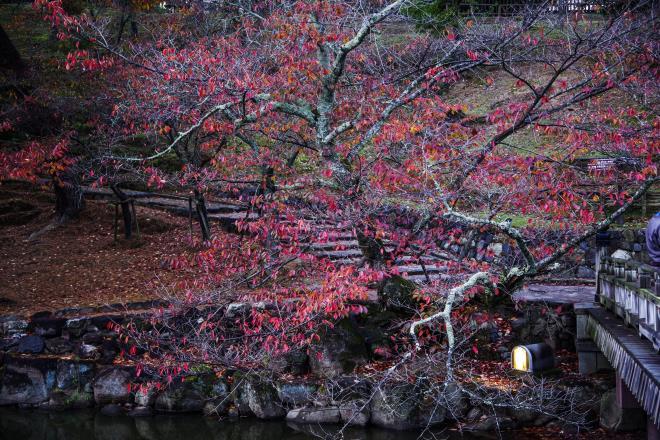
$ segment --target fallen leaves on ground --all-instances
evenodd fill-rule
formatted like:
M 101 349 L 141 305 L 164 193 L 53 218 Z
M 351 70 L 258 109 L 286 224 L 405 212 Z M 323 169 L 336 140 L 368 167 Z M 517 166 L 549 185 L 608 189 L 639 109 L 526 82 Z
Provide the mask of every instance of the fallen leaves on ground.
M 140 240 L 125 241 L 122 237 L 115 244 L 113 225 L 114 207 L 105 201 L 88 201 L 87 206 L 80 218 L 46 233 L 31 241 L 27 238 L 52 220 L 54 203 L 49 202 L 47 193 L 20 193 L 3 191 L 0 195 L 3 199 L 21 197 L 37 206 L 41 211 L 39 217 L 24 225 L 0 227 L 0 307 L 0 314 L 12 313 L 26 315 L 37 311 L 128 302 L 157 298 L 159 291 L 194 275 L 189 271 L 171 271 L 162 263 L 165 259 L 188 252 L 189 232 L 187 220 L 159 211 L 137 207 L 138 222 L 141 230 Z

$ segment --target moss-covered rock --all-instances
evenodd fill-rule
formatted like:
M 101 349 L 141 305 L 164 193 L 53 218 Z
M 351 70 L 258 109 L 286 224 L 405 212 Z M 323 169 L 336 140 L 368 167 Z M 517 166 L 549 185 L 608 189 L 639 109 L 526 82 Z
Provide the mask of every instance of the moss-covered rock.
M 55 410 L 63 410 L 88 408 L 94 406 L 94 399 L 92 393 L 76 389 L 69 390 L 55 389 L 50 394 L 49 401 L 39 407 Z
M 131 375 L 128 371 L 118 368 L 108 368 L 97 376 L 94 380 L 93 387 L 94 398 L 97 404 L 118 403 L 124 403 L 129 402 L 131 393 L 128 388 L 131 379 Z
M 55 362 L 48 360 L 43 360 L 20 359 L 14 359 L 6 360 L 0 381 L 0 405 L 11 404 L 39 404 L 47 401 L 56 381 Z
M 278 398 L 277 390 L 271 383 L 256 376 L 239 374 L 235 374 L 233 378 L 232 395 L 235 405 L 238 410 L 240 415 L 253 415 L 261 419 L 274 419 L 283 417 L 286 412 Z
M 396 275 L 387 278 L 383 280 L 379 288 L 379 295 L 381 302 L 386 309 L 395 311 L 406 312 L 411 312 L 417 310 L 418 304 L 413 295 L 418 286 L 415 283 L 400 276 Z
M 403 382 L 384 384 L 375 394 L 370 405 L 371 417 L 371 422 L 378 426 L 390 429 L 400 430 L 417 429 L 442 423 L 445 419 L 447 410 L 443 399 L 440 399 L 428 392 L 428 387 L 421 382 L 414 384 Z
M 321 377 L 334 377 L 353 372 L 356 366 L 368 360 L 368 353 L 364 338 L 354 320 L 349 317 L 339 321 L 333 328 L 326 327 L 320 334 L 320 342 L 311 348 L 310 359 L 310 368 L 313 373 Z
M 370 305 L 368 308 L 368 313 L 358 316 L 357 320 L 359 331 L 363 338 L 371 356 L 376 358 L 384 356 L 384 352 L 389 352 L 391 348 L 390 330 L 392 325 L 402 317 L 391 310 L 384 310 L 380 307 L 376 305 Z
M 155 403 L 155 409 L 164 412 L 195 412 L 203 410 L 205 402 L 205 396 L 188 383 L 184 382 L 174 384 L 157 396 Z

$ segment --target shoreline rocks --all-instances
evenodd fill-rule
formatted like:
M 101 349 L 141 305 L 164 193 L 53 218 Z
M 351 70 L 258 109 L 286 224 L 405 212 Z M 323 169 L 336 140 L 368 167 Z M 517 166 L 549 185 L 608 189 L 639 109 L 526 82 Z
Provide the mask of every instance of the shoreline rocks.
M 512 429 L 524 426 L 543 426 L 557 422 L 552 418 L 528 409 L 507 408 L 496 419 L 490 409 L 469 400 L 457 385 L 451 384 L 444 388 L 421 379 L 414 383 L 404 382 L 390 382 L 382 384 L 377 388 L 358 376 L 348 376 L 327 380 L 319 378 L 298 379 L 290 382 L 280 380 L 273 382 L 257 375 L 235 372 L 229 377 L 218 377 L 208 373 L 188 377 L 162 390 L 131 386 L 136 379 L 129 370 L 116 366 L 99 366 L 91 361 L 10 358 L 6 356 L 0 383 L 0 404 L 59 411 L 78 408 L 96 407 L 105 416 L 127 415 L 135 417 L 146 417 L 160 413 L 199 413 L 212 417 L 254 417 L 265 420 L 282 420 L 301 425 L 330 424 L 346 424 L 354 426 L 372 425 L 391 430 L 417 430 L 425 427 L 457 422 L 464 423 L 465 429 L 475 430 Z M 607 403 L 604 397 L 600 416 L 603 421 L 608 417 Z M 584 392 L 586 405 L 593 405 L 594 392 Z
M 209 369 L 197 370 L 184 378 L 177 377 L 164 390 L 137 386 L 150 380 L 147 376 L 136 377 L 132 368 L 112 364 L 121 350 L 130 349 L 111 329 L 111 324 L 127 318 L 117 315 L 72 317 L 48 312 L 35 314 L 28 322 L 16 317 L 0 317 L 2 368 L 0 372 L 0 404 L 59 411 L 77 408 L 98 407 L 106 417 L 119 414 L 141 417 L 159 413 L 201 413 L 213 417 L 253 417 L 270 420 L 282 420 L 301 425 L 328 424 L 372 425 L 395 430 L 407 430 L 454 422 L 469 423 L 473 429 L 490 429 L 493 425 L 489 411 L 470 401 L 458 386 L 451 384 L 444 388 L 419 379 L 416 383 L 396 382 L 383 384 L 376 390 L 372 381 L 354 374 L 355 367 L 381 357 L 377 354 L 388 348 L 387 328 L 396 317 L 394 312 L 380 310 L 374 305 L 368 314 L 348 317 L 321 333 L 321 342 L 310 353 L 296 352 L 287 357 L 273 358 L 273 364 L 278 363 L 267 375 L 229 371 L 218 377 Z M 475 318 L 475 329 L 489 340 L 498 339 L 508 344 L 526 333 L 535 338 L 534 329 L 549 319 L 535 308 L 517 319 L 515 335 L 498 334 Z M 513 410 L 500 414 L 508 420 L 496 426 L 544 425 L 553 421 L 548 418 Z M 567 322 L 552 335 L 558 341 L 563 341 L 572 327 L 573 309 L 568 307 L 557 315 Z M 268 307 L 267 303 L 254 305 L 238 303 L 231 309 L 234 314 L 246 313 L 252 307 Z M 508 357 L 508 351 L 495 355 Z

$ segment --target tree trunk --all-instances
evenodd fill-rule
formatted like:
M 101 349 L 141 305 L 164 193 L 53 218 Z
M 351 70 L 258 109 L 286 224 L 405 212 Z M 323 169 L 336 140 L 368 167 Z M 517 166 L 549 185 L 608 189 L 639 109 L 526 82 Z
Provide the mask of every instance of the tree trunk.
M 116 185 L 111 185 L 111 189 L 119 199 L 120 201 L 122 211 L 122 215 L 124 223 L 124 234 L 126 239 L 131 239 L 133 226 L 131 209 L 129 201 L 129 197 Z
M 117 34 L 116 39 L 116 44 L 118 45 L 121 43 L 125 29 L 127 24 L 131 26 L 132 30 L 134 25 L 132 17 L 132 13 L 129 8 L 127 2 L 122 8 L 121 15 L 119 21 Z
M 356 236 L 364 261 L 374 267 L 384 267 L 386 262 L 392 259 L 391 254 L 386 249 L 381 239 L 375 238 L 375 232 L 372 228 L 368 228 L 368 234 L 363 233 L 364 225 L 360 225 L 356 227 Z
M 25 67 L 22 59 L 19 53 L 0 24 L 0 68 L 9 68 L 15 70 L 21 70 Z
M 39 230 L 34 232 L 28 237 L 28 241 L 34 240 L 46 233 L 68 222 L 69 220 L 77 218 L 85 207 L 85 203 L 84 194 L 77 178 L 73 173 L 65 172 L 57 178 L 53 178 L 53 188 L 56 196 L 55 217 L 52 222 Z
M 262 181 L 259 189 L 257 194 L 265 195 L 274 193 L 276 189 L 275 185 L 274 172 L 273 167 L 262 167 Z
M 70 219 L 77 218 L 84 208 L 85 204 L 83 191 L 76 177 L 71 173 L 68 172 L 53 181 L 55 196 L 56 194 L 56 220 L 60 223 L 64 223 Z

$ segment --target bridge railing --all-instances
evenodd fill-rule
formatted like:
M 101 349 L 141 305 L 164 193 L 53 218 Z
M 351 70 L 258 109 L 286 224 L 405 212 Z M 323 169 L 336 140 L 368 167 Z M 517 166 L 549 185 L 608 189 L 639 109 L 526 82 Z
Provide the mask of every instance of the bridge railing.
M 617 259 L 609 257 L 601 257 L 598 275 L 598 298 L 601 305 L 623 319 L 627 325 L 637 329 L 640 336 L 650 340 L 656 350 L 660 350 L 660 270 L 637 261 Z

